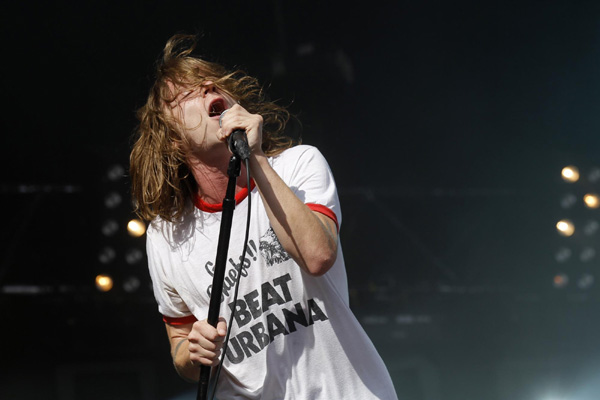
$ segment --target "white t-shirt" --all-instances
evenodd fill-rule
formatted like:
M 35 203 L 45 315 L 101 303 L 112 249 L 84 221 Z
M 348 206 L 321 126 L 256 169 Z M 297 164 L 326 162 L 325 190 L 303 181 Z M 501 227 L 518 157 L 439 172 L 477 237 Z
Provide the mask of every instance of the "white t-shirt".
M 283 249 L 272 229 L 261 198 L 256 188 L 252 187 L 249 243 L 245 260 L 241 262 L 248 204 L 247 191 L 240 191 L 236 198 L 220 313 L 228 322 L 233 306 L 234 285 L 238 274 L 242 274 L 229 345 L 216 393 L 218 399 L 308 399 L 312 400 L 359 399 L 397 399 L 389 374 L 377 351 L 349 308 L 347 281 L 341 245 L 334 266 L 320 278 L 305 273 Z M 147 247 L 149 266 L 159 310 L 167 323 L 173 324 L 193 322 L 207 318 L 221 218 L 221 205 L 209 205 L 197 199 L 195 210 L 175 225 L 157 218 L 147 232 Z M 300 144 L 269 160 L 272 167 L 300 199 L 312 209 L 331 217 L 340 227 L 341 215 L 335 182 L 325 159 L 315 147 Z

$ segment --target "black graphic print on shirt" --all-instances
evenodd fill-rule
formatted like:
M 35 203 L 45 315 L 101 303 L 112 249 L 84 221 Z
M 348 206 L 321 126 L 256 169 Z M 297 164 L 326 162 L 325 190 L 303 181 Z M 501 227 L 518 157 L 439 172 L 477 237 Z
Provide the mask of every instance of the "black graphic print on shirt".
M 294 299 L 291 288 L 293 284 L 289 273 L 265 282 L 260 287 L 242 296 L 234 302 L 228 304 L 231 311 L 235 313 L 234 317 L 238 328 L 230 339 L 230 344 L 226 353 L 227 359 L 233 364 L 238 364 L 250 357 L 261 352 L 280 335 L 283 337 L 297 332 L 299 328 L 305 329 L 319 321 L 329 321 L 328 317 L 324 311 L 314 299 Z
M 290 259 L 289 254 L 285 251 L 272 228 L 271 228 L 261 237 L 260 242 L 259 249 L 262 255 L 266 262 L 268 267 L 281 263 Z

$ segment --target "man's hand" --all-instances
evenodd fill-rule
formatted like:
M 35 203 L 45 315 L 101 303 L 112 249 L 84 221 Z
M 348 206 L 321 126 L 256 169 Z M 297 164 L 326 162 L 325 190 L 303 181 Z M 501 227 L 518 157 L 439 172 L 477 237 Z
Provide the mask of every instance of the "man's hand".
M 227 332 L 227 325 L 224 318 L 220 317 L 216 328 L 209 324 L 206 320 L 198 321 L 194 323 L 188 337 L 189 345 L 188 343 L 189 358 L 191 363 L 196 366 L 204 365 L 209 366 L 215 366 L 219 364 L 219 359 L 223 345 L 223 342 Z

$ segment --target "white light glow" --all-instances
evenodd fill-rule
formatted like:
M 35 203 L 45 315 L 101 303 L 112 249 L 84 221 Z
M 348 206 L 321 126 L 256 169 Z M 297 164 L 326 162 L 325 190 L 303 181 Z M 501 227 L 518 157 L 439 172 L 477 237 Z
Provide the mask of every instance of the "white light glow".
M 569 249 L 570 248 L 562 247 L 555 253 L 555 257 L 556 261 L 560 263 L 565 262 L 571 257 L 572 253 L 573 252 Z
M 600 200 L 597 194 L 595 194 L 589 193 L 584 196 L 584 202 L 587 207 L 590 208 L 594 209 L 600 207 Z
M 107 175 L 108 179 L 112 181 L 116 181 L 124 177 L 125 173 L 125 169 L 122 165 L 118 164 L 113 164 L 107 171 Z
M 114 260 L 116 256 L 116 252 L 112 247 L 106 246 L 100 252 L 98 256 L 99 261 L 104 264 L 108 264 Z
M 561 198 L 560 203 L 561 207 L 565 209 L 569 209 L 577 203 L 577 198 L 574 194 L 570 193 L 566 194 Z
M 571 236 L 575 233 L 575 228 L 573 224 L 570 220 L 565 219 L 557 222 L 556 226 L 557 232 L 563 236 Z
M 577 167 L 573 166 L 567 166 L 562 169 L 562 170 L 561 174 L 563 179 L 567 182 L 571 183 L 575 182 L 579 180 L 579 171 Z
M 134 237 L 138 237 L 143 236 L 146 230 L 146 226 L 144 222 L 138 219 L 131 219 L 127 225 L 127 229 L 130 235 Z
M 109 209 L 113 209 L 119 206 L 122 202 L 122 197 L 119 193 L 115 192 L 110 192 L 112 193 L 107 194 L 104 200 L 104 202 L 105 206 Z

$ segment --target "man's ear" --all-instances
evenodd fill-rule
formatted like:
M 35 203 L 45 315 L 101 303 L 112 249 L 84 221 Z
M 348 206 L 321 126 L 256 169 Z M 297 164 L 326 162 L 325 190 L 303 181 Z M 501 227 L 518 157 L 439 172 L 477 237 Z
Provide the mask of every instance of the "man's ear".
M 172 101 L 171 102 L 166 104 L 167 105 L 167 109 L 173 109 L 176 105 L 177 104 L 175 100 L 180 92 L 181 88 L 179 87 L 169 79 L 166 79 L 165 82 L 168 89 L 168 99 L 172 99 Z
M 177 93 L 175 84 L 170 80 L 168 78 L 165 82 L 167 86 L 168 87 L 172 98 L 174 98 L 176 94 Z

